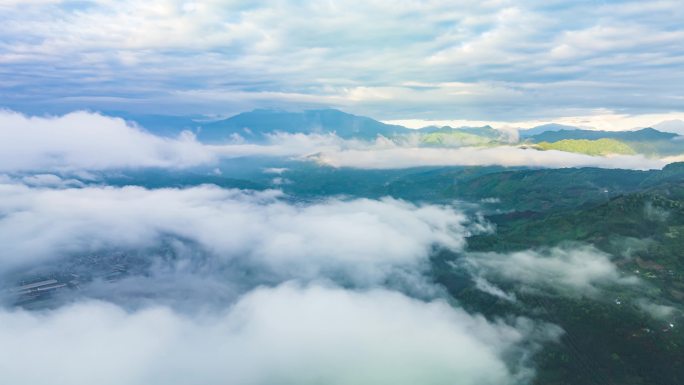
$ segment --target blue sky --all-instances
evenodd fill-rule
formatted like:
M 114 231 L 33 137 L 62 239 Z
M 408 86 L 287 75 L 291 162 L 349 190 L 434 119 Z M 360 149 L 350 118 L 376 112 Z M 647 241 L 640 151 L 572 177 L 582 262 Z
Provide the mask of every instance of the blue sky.
M 183 114 L 188 113 L 228 115 L 258 107 L 291 109 L 333 107 L 386 120 L 447 120 L 516 122 L 590 116 L 607 116 L 667 118 L 680 117 L 684 111 L 684 9 L 680 0 L 628 1 L 575 0 L 407 1 L 374 0 L 360 1 L 120 1 L 0 0 L 0 106 L 30 113 L 59 113 L 81 109 Z

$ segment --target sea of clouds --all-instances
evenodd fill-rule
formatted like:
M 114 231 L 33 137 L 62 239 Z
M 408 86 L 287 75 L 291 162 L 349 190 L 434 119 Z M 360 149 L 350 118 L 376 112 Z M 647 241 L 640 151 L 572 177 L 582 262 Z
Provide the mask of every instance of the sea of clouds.
M 167 383 L 294 384 L 451 383 L 455 377 L 463 384 L 511 384 L 529 380 L 534 373 L 526 358 L 539 347 L 529 341 L 553 341 L 562 332 L 556 327 L 526 319 L 489 320 L 453 305 L 427 277 L 429 258 L 437 248 L 462 251 L 467 234 L 488 230 L 452 206 L 416 205 L 389 198 L 380 200 L 331 198 L 320 202 L 298 203 L 276 191 L 254 192 L 203 186 L 178 189 L 147 189 L 139 187 L 35 187 L 12 181 L 0 184 L 0 241 L 5 245 L 0 262 L 0 272 L 4 278 L 44 266 L 68 265 L 71 257 L 83 255 L 105 256 L 113 251 L 136 254 L 147 262 L 139 272 L 115 282 L 97 280 L 85 283 L 55 307 L 37 311 L 22 310 L 6 304 L 0 311 L 0 361 L 13 364 L 3 365 L 1 378 L 16 385 L 48 381 L 59 384 L 126 384 Z
M 465 310 L 429 277 L 430 258 L 441 250 L 462 255 L 462 263 L 482 291 L 514 301 L 515 297 L 489 281 L 502 280 L 539 289 L 550 286 L 579 295 L 592 295 L 604 285 L 638 285 L 635 280 L 621 275 L 606 255 L 592 249 L 530 251 L 510 255 L 466 253 L 467 237 L 492 228 L 455 205 L 419 205 L 391 198 L 371 199 L 335 197 L 303 202 L 278 190 L 250 191 L 206 185 L 172 188 L 116 187 L 57 176 L 51 172 L 76 174 L 100 170 L 155 168 L 175 169 L 212 164 L 224 158 L 258 155 L 313 160 L 331 165 L 367 168 L 409 167 L 432 164 L 504 164 L 550 166 L 598 165 L 608 167 L 658 168 L 661 161 L 637 157 L 601 158 L 558 154 L 510 147 L 482 149 L 435 149 L 401 146 L 383 139 L 372 143 L 342 140 L 333 136 L 282 135 L 267 144 L 204 145 L 187 133 L 176 139 L 160 138 L 118 119 L 82 112 L 56 117 L 29 117 L 12 112 L 1 112 L 0 121 L 0 185 L 0 278 L 3 282 L 65 266 L 77 266 L 83 256 L 104 260 L 113 253 L 132 255 L 139 266 L 120 280 L 93 279 L 55 299 L 54 305 L 37 311 L 14 307 L 5 283 L 0 300 L 0 377 L 3 383 L 104 384 L 379 384 L 452 384 L 495 385 L 528 383 L 535 376 L 531 358 L 543 343 L 553 343 L 563 334 L 559 327 L 536 320 L 517 317 L 488 318 Z
M 165 138 L 154 135 L 121 119 L 88 112 L 75 112 L 61 116 L 45 117 L 33 117 L 10 111 L 0 111 L 0 172 L 103 170 L 148 167 L 175 169 L 216 164 L 219 160 L 255 156 L 277 157 L 316 162 L 334 167 L 349 167 L 367 169 L 385 169 L 427 166 L 473 166 L 484 165 L 523 166 L 560 168 L 565 167 L 591 167 L 641 169 L 659 169 L 680 158 L 655 159 L 637 155 L 593 156 L 557 151 L 542 151 L 510 145 L 491 147 L 431 148 L 410 143 L 398 143 L 381 137 L 371 142 L 344 140 L 332 134 L 272 134 L 266 143 L 246 143 L 240 140 L 218 145 L 199 143 L 191 132 L 184 132 L 176 138 Z

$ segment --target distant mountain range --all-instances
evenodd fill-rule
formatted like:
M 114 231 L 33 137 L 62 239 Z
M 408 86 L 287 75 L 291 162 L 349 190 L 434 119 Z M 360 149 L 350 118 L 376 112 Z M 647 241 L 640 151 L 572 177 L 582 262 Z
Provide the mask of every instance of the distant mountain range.
M 322 134 L 333 133 L 342 138 L 375 139 L 378 135 L 389 136 L 408 134 L 411 130 L 402 126 L 386 124 L 367 117 L 357 116 L 333 109 L 311 110 L 300 112 L 291 112 L 261 109 L 239 114 L 230 118 L 210 123 L 204 124 L 198 134 L 199 139 L 205 141 L 220 141 L 228 139 L 236 134 L 246 139 L 260 140 L 265 135 L 278 132 L 287 133 Z
M 519 133 L 521 138 L 527 138 L 547 132 L 554 132 L 564 130 L 568 131 L 573 130 L 578 130 L 579 128 L 577 127 L 559 124 L 553 123 L 541 125 L 533 128 L 524 130 L 520 130 Z
M 184 130 L 193 131 L 199 140 L 208 143 L 217 143 L 240 139 L 250 142 L 262 142 L 275 133 L 300 134 L 334 134 L 345 139 L 373 140 L 380 135 L 400 142 L 408 141 L 422 145 L 444 147 L 495 145 L 509 143 L 512 139 L 505 133 L 490 126 L 469 127 L 430 126 L 415 130 L 398 125 L 387 124 L 367 117 L 350 114 L 334 109 L 323 109 L 295 112 L 276 110 L 258 109 L 253 111 L 241 113 L 226 119 L 209 121 L 198 116 L 182 117 L 155 115 L 114 114 L 137 124 L 154 133 L 166 136 L 174 136 Z M 647 128 L 631 131 L 609 131 L 591 130 L 553 123 L 541 125 L 527 130 L 520 130 L 520 142 L 541 150 L 555 150 L 596 155 L 624 154 L 667 155 L 684 153 L 684 137 L 668 131 L 677 131 L 680 126 L 684 127 L 684 121 L 668 121 L 660 124 L 664 129 Z
M 269 135 L 278 133 L 297 134 L 334 134 L 345 139 L 353 139 L 373 140 L 380 135 L 390 138 L 394 138 L 417 134 L 422 136 L 422 142 L 428 145 L 462 143 L 468 145 L 473 145 L 508 140 L 502 132 L 489 126 L 479 127 L 463 127 L 455 128 L 447 126 L 431 126 L 416 130 L 398 125 L 387 124 L 367 117 L 350 114 L 334 109 L 309 110 L 298 112 L 262 109 L 248 111 L 225 119 L 209 121 L 198 116 L 139 115 L 117 112 L 107 113 L 134 123 L 156 134 L 166 136 L 175 136 L 185 129 L 194 132 L 199 140 L 205 142 L 223 142 L 234 139 L 238 136 L 248 141 L 262 141 Z
M 554 142 L 562 140 L 573 139 L 597 140 L 600 139 L 613 139 L 632 142 L 662 140 L 670 140 L 677 136 L 677 134 L 662 132 L 649 127 L 644 129 L 633 131 L 604 131 L 594 130 L 572 129 L 565 129 L 553 131 L 545 131 L 529 137 L 528 140 L 535 143 L 542 142 Z
M 556 131 L 547 131 L 526 138 L 525 142 L 535 144 L 539 148 L 548 150 L 553 149 L 569 152 L 585 153 L 591 155 L 632 154 L 638 153 L 651 156 L 672 155 L 684 153 L 684 142 L 677 134 L 661 131 L 651 128 L 645 128 L 640 130 L 630 131 L 608 131 L 573 129 L 564 129 Z

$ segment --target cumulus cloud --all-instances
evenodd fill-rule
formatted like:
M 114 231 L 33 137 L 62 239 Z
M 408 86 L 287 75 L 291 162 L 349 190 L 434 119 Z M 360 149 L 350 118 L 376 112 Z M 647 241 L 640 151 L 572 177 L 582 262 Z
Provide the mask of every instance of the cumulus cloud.
M 352 282 L 369 283 L 382 281 L 393 268 L 419 269 L 431 253 L 433 246 L 458 250 L 464 246 L 468 220 L 464 214 L 444 206 L 419 206 L 389 198 L 378 200 L 361 199 L 349 200 L 332 199 L 308 204 L 291 202 L 278 191 L 252 192 L 205 186 L 182 189 L 149 190 L 137 187 L 114 188 L 102 187 L 55 189 L 31 188 L 16 184 L 0 184 L 0 241 L 5 247 L 0 267 L 4 270 L 71 255 L 95 254 L 113 250 L 147 250 L 160 248 L 165 240 L 171 238 L 193 243 L 220 263 L 241 263 L 248 266 L 257 266 L 281 277 L 299 277 L 307 279 L 339 275 Z
M 88 269 L 113 254 L 130 255 L 143 264 L 129 267 L 129 275 L 113 282 L 97 279 L 85 283 L 63 302 L 53 301 L 54 309 L 33 312 L 5 307 L 0 309 L 0 362 L 12 362 L 0 371 L 1 380 L 15 385 L 49 381 L 58 384 L 131 384 L 200 382 L 204 384 L 348 384 L 403 383 L 450 384 L 457 378 L 460 383 L 502 385 L 528 383 L 535 374 L 528 360 L 542 343 L 556 340 L 562 332 L 556 327 L 525 319 L 487 320 L 438 299 L 440 290 L 422 276 L 436 247 L 462 251 L 468 233 L 484 230 L 452 206 L 416 205 L 389 198 L 379 200 L 334 198 L 303 203 L 274 190 L 258 192 L 224 189 L 213 186 L 154 190 L 137 187 L 70 187 L 73 182 L 50 173 L 21 177 L 2 177 L 0 188 L 0 265 L 3 281 L 18 272 L 52 266 L 69 273 L 72 266 Z M 411 285 L 410 289 L 392 292 L 394 279 Z M 410 298 L 413 290 L 428 294 L 430 300 Z
M 28 271 L 50 271 L 51 266 L 68 273 L 80 273 L 126 259 L 129 274 L 114 281 L 80 278 L 80 290 L 58 292 L 52 297 L 52 310 L 29 311 L 11 307 L 0 307 L 0 361 L 13 363 L 3 368 L 0 379 L 17 385 L 46 381 L 58 384 L 145 384 L 149 383 L 260 384 L 344 384 L 407 383 L 449 384 L 457 377 L 462 384 L 526 384 L 535 374 L 528 358 L 545 342 L 557 340 L 561 332 L 559 328 L 527 319 L 487 320 L 439 299 L 442 292 L 423 277 L 428 259 L 437 247 L 461 250 L 469 232 L 483 230 L 452 207 L 427 205 L 420 206 L 393 199 L 331 199 L 314 202 L 297 202 L 277 191 L 250 192 L 209 186 L 152 190 L 136 187 L 66 187 L 54 176 L 42 175 L 30 187 L 6 176 L 0 188 L 0 242 L 7 246 L 0 260 L 0 270 L 5 278 Z M 394 278 L 413 287 L 392 292 Z M 415 289 L 421 291 L 423 300 L 407 296 Z
M 56 117 L 30 117 L 10 111 L 0 111 L 0 167 L 0 171 L 53 170 L 64 170 L 103 169 L 133 167 L 163 167 L 174 168 L 191 166 L 210 162 L 214 159 L 213 154 L 196 141 L 190 134 L 183 135 L 177 139 L 167 139 L 158 137 L 126 124 L 124 120 L 86 112 L 76 112 Z
M 384 290 L 357 292 L 316 285 L 303 287 L 288 283 L 274 288 L 261 288 L 247 294 L 232 307 L 216 312 L 190 315 L 178 313 L 161 306 L 129 312 L 108 303 L 85 302 L 49 311 L 35 313 L 18 310 L 0 310 L 0 361 L 12 363 L 4 366 L 0 377 L 6 382 L 19 385 L 46 382 L 57 384 L 125 384 L 130 385 L 155 383 L 174 384 L 321 384 L 451 384 L 456 378 L 460 384 L 500 385 L 526 383 L 534 372 L 519 362 L 509 362 L 503 357 L 520 355 L 522 340 L 557 339 L 560 330 L 521 319 L 513 323 L 489 322 L 480 316 L 474 316 L 440 301 L 426 303 Z
M 522 285 L 524 289 L 539 290 L 555 290 L 565 294 L 594 296 L 604 287 L 615 285 L 635 285 L 639 283 L 638 278 L 623 275 L 611 261 L 608 255 L 592 247 L 586 246 L 569 248 L 554 248 L 549 250 L 539 251 L 528 250 L 509 254 L 487 253 L 470 253 L 463 259 L 462 263 L 477 275 L 485 277 L 493 277 Z

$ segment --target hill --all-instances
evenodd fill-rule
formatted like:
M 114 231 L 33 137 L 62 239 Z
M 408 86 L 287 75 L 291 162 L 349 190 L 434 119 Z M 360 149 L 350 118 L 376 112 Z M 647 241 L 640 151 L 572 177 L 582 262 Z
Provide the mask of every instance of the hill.
M 549 143 L 550 142 L 541 142 L 537 144 L 537 147 L 543 150 L 554 150 L 585 154 L 595 156 L 603 156 L 613 154 L 631 155 L 637 153 L 630 146 L 623 142 L 613 139 L 602 138 L 602 139 L 593 140 L 581 139 L 567 139 Z
M 651 141 L 667 141 L 677 137 L 677 134 L 662 132 L 649 127 L 644 129 L 633 131 L 614 131 L 584 130 L 578 129 L 570 130 L 548 131 L 529 137 L 528 141 L 535 143 L 546 142 L 556 142 L 561 140 L 574 139 L 596 140 L 601 139 L 614 139 L 628 142 Z
M 569 140 L 580 140 L 597 141 L 603 139 L 609 139 L 621 142 L 637 153 L 654 156 L 676 155 L 684 152 L 684 138 L 674 133 L 664 132 L 651 128 L 644 128 L 644 129 L 633 131 L 605 131 L 583 130 L 571 130 L 549 131 L 527 138 L 525 142 L 532 143 L 552 143 Z M 615 142 L 609 146 L 611 150 L 619 150 Z M 623 151 L 627 151 L 626 147 L 620 146 Z M 610 142 L 602 142 L 607 145 Z M 577 149 L 578 146 L 571 146 Z
M 250 141 L 259 141 L 264 139 L 266 135 L 279 132 L 286 133 L 321 134 L 333 133 L 345 139 L 355 138 L 366 139 L 373 139 L 380 135 L 391 137 L 395 135 L 408 134 L 411 130 L 402 126 L 386 124 L 370 118 L 349 114 L 335 109 L 310 110 L 299 112 L 292 112 L 260 109 L 239 114 L 230 118 L 210 123 L 204 124 L 198 134 L 198 138 L 202 141 L 213 142 L 224 141 L 237 134 Z

